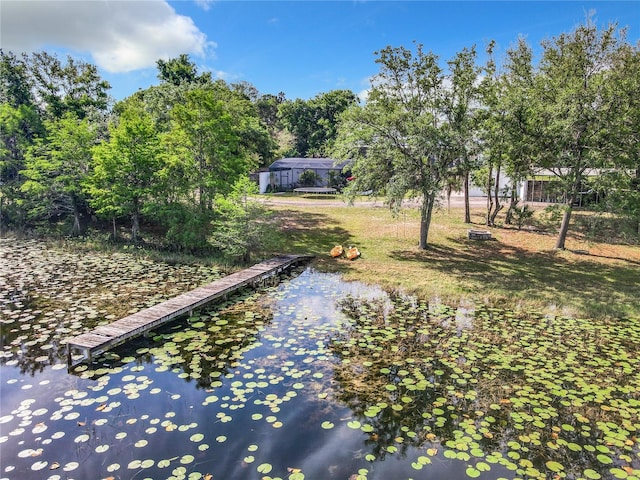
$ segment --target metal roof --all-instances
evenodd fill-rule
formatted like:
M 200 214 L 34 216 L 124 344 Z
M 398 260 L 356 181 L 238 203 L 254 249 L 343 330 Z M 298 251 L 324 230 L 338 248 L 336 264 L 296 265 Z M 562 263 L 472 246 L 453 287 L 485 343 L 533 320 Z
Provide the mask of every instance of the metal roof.
M 269 167 L 270 171 L 288 170 L 295 169 L 306 169 L 343 170 L 341 169 L 351 161 L 341 161 L 329 158 L 283 158 L 272 163 Z

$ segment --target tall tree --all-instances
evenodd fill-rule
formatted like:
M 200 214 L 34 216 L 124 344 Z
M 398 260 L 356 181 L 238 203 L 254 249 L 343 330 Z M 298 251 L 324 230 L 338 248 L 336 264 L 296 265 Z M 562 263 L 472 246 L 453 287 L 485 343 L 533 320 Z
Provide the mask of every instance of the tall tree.
M 184 104 L 174 106 L 171 112 L 173 128 L 166 138 L 176 149 L 170 154 L 181 157 L 188 165 L 192 165 L 192 170 L 195 177 L 191 180 L 197 191 L 197 199 L 201 214 L 211 210 L 216 193 L 226 193 L 237 178 L 248 171 L 251 165 L 240 148 L 241 139 L 234 129 L 234 121 L 223 101 L 218 98 L 215 91 L 211 89 L 197 89 L 187 92 Z
M 212 245 L 233 259 L 240 259 L 245 263 L 250 263 L 252 255 L 257 255 L 269 242 L 273 229 L 267 220 L 269 213 L 268 209 L 261 203 L 250 199 L 258 193 L 257 185 L 246 176 L 240 178 L 235 182 L 231 191 L 227 196 L 220 195 L 216 197 L 215 207 L 214 226 L 215 233 L 211 241 Z
M 354 196 L 358 192 L 369 190 L 386 197 L 386 201 L 392 209 L 397 210 L 405 198 L 419 198 L 421 202 L 419 248 L 426 249 L 432 213 L 439 195 L 444 187 L 456 147 L 442 114 L 443 76 L 436 54 L 424 52 L 422 45 L 416 45 L 415 53 L 403 47 L 387 47 L 377 53 L 376 63 L 380 64 L 380 72 L 373 78 L 367 103 L 364 107 L 354 106 L 345 114 L 341 123 L 335 153 L 337 158 L 355 158 L 352 169 L 355 180 L 348 186 L 348 193 Z
M 512 214 L 517 207 L 518 199 L 517 187 L 526 177 L 530 170 L 530 155 L 529 148 L 531 132 L 528 113 L 533 76 L 532 51 L 522 37 L 515 47 L 508 50 L 503 72 L 498 72 L 493 56 L 493 42 L 487 48 L 488 60 L 484 68 L 484 75 L 479 87 L 481 94 L 482 109 L 480 115 L 484 167 L 481 173 L 482 179 L 479 184 L 487 194 L 487 225 L 494 225 L 497 215 L 503 207 L 501 200 L 504 195 L 508 195 L 509 201 L 506 223 L 510 223 Z M 511 182 L 505 187 L 507 191 L 500 191 L 501 177 L 504 172 Z
M 189 55 L 182 53 L 178 57 L 166 60 L 160 59 L 156 62 L 158 70 L 158 78 L 161 82 L 170 84 L 176 86 L 197 83 L 203 84 L 211 81 L 211 75 L 208 71 L 202 74 L 198 73 L 196 65 L 190 59 Z
M 357 103 L 357 98 L 351 90 L 335 90 L 325 93 L 319 94 L 315 97 L 307 101 L 299 99 L 284 102 L 279 105 L 279 117 L 284 126 L 293 134 L 295 141 L 294 150 L 288 153 L 293 156 L 307 157 L 312 156 L 326 156 L 331 149 L 337 134 L 337 126 L 340 114 L 353 105 Z
M 87 119 L 80 120 L 68 111 L 61 119 L 45 120 L 46 136 L 37 140 L 28 150 L 25 162 L 25 169 L 21 172 L 25 179 L 21 189 L 34 199 L 32 212 L 39 217 L 49 218 L 71 214 L 73 221 L 71 232 L 75 236 L 81 232 L 81 212 L 85 209 L 86 200 L 82 185 L 89 174 L 91 158 L 91 151 L 96 139 L 96 131 L 89 123 Z
M 451 131 L 451 137 L 455 145 L 454 158 L 452 159 L 456 164 L 463 181 L 465 213 L 464 222 L 471 223 L 469 200 L 469 174 L 475 165 L 478 152 L 477 116 L 476 112 L 479 108 L 479 93 L 477 85 L 480 69 L 476 64 L 477 55 L 475 47 L 465 48 L 448 61 L 449 72 L 447 79 L 450 87 L 444 91 L 442 108 L 447 120 L 447 124 Z
M 29 57 L 29 66 L 33 82 L 33 87 L 35 99 L 45 118 L 51 119 L 60 118 L 69 111 L 81 119 L 106 110 L 109 103 L 108 91 L 110 87 L 109 83 L 100 77 L 96 66 L 68 56 L 64 64 L 57 56 L 42 52 L 36 52 Z
M 608 170 L 597 178 L 592 187 L 605 194 L 602 206 L 608 211 L 617 213 L 634 224 L 634 232 L 636 236 L 640 235 L 640 94 L 640 42 L 635 45 L 627 45 L 622 48 L 612 71 L 613 78 L 608 85 L 614 90 L 614 94 L 620 103 L 621 114 L 614 118 L 614 123 L 608 132 L 617 150 L 614 156 L 616 168 Z
M 110 124 L 109 129 L 110 136 L 109 140 L 98 145 L 93 150 L 93 174 L 86 184 L 91 197 L 91 202 L 98 213 L 113 218 L 127 214 L 131 219 L 131 238 L 134 243 L 138 241 L 140 229 L 140 221 L 144 206 L 156 192 L 158 172 L 162 169 L 160 143 L 153 119 L 144 109 L 142 104 L 134 98 L 126 102 L 119 117 Z
M 501 139 L 494 140 L 502 144 L 503 158 L 506 173 L 510 178 L 509 193 L 510 202 L 506 215 L 506 223 L 510 224 L 513 215 L 520 207 L 516 206 L 520 200 L 518 196 L 518 187 L 531 174 L 535 140 L 538 128 L 530 114 L 532 99 L 532 87 L 534 79 L 534 74 L 532 61 L 533 53 L 531 48 L 524 39 L 520 38 L 515 46 L 508 50 L 503 74 L 499 76 L 497 105 L 496 106 L 501 133 Z
M 543 43 L 543 53 L 538 72 L 535 79 L 532 111 L 535 123 L 540 126 L 535 143 L 537 166 L 550 170 L 557 178 L 565 197 L 565 208 L 555 248 L 564 250 L 573 207 L 578 200 L 587 170 L 610 167 L 617 149 L 608 130 L 613 126 L 618 115 L 625 114 L 619 110 L 620 104 L 609 82 L 615 81 L 614 70 L 615 62 L 624 44 L 624 33 L 613 24 L 601 30 L 588 18 L 585 24 L 579 26 L 571 33 L 564 33 Z
M 27 62 L 10 52 L 5 52 L 0 49 L 0 230 L 4 224 L 12 223 L 20 227 L 24 220 L 25 214 L 19 202 L 22 195 L 20 188 L 23 180 L 19 172 L 24 168 L 24 161 L 25 153 L 36 137 L 43 134 L 42 122 L 37 110 L 32 93 L 32 83 Z

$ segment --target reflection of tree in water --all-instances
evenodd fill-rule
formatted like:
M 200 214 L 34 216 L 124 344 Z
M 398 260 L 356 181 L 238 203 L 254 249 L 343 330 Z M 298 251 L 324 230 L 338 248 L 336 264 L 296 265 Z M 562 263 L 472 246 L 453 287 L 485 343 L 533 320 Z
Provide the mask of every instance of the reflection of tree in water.
M 571 320 L 522 315 L 485 308 L 472 312 L 471 322 L 462 327 L 455 310 L 397 298 L 392 309 L 377 300 L 365 301 L 348 297 L 340 306 L 352 323 L 331 339 L 332 352 L 341 360 L 335 368 L 339 399 L 348 405 L 361 423 L 369 425 L 369 438 L 366 443 L 377 458 L 383 458 L 390 450 L 405 454 L 409 448 L 449 450 L 449 456 L 468 462 L 489 460 L 532 477 L 551 476 L 561 464 L 561 472 L 581 478 L 586 469 L 607 476 L 611 467 L 638 468 L 638 439 L 632 434 L 640 428 L 637 421 L 640 393 L 638 389 L 637 366 L 638 343 L 633 343 L 634 351 L 612 338 L 598 338 L 607 329 L 582 332 L 569 324 Z M 611 356 L 610 342 L 614 342 L 626 368 L 616 368 L 615 363 L 604 359 Z
M 219 313 L 214 310 L 201 312 L 190 318 L 169 324 L 144 338 L 140 338 L 124 347 L 106 354 L 107 359 L 111 358 L 110 367 L 121 365 L 121 359 L 129 354 L 135 354 L 137 364 L 145 364 L 154 363 L 166 366 L 178 373 L 184 374 L 183 379 L 187 382 L 195 381 L 198 388 L 209 389 L 215 381 L 226 375 L 247 349 L 257 342 L 261 328 L 270 322 L 271 310 L 260 308 L 254 305 L 248 311 L 238 297 L 223 306 Z M 106 358 L 99 358 L 96 363 L 104 364 Z
M 10 361 L 15 363 L 21 375 L 28 374 L 32 376 L 43 371 L 47 366 L 52 365 L 65 358 L 66 346 L 61 344 L 59 340 L 61 335 L 59 331 L 62 327 L 43 314 L 40 306 L 43 302 L 33 298 L 21 289 L 13 288 L 0 292 L 0 351 L 0 365 L 4 365 Z
M 200 285 L 218 276 L 218 272 L 205 266 L 171 265 L 146 259 L 123 253 L 105 253 L 70 251 L 39 241 L 11 239 L 0 243 L 0 255 L 4 261 L 0 265 L 0 365 L 15 365 L 22 374 L 35 374 L 52 365 L 66 362 L 66 338 L 86 332 L 96 326 L 157 303 Z

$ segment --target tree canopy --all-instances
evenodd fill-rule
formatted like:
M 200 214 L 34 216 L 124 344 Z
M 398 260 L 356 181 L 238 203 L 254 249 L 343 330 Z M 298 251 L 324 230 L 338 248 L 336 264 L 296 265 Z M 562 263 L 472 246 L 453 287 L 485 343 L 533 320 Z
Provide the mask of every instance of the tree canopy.
M 377 194 L 384 194 L 391 208 L 399 208 L 405 198 L 418 197 L 421 203 L 419 248 L 425 249 L 433 210 L 457 151 L 451 132 L 447 127 L 443 115 L 444 77 L 435 54 L 424 51 L 422 45 L 416 45 L 415 52 L 402 47 L 387 47 L 376 54 L 380 70 L 373 80 L 366 105 L 352 107 L 342 119 L 335 151 L 337 158 L 355 158 L 352 169 L 355 180 L 347 187 L 351 195 L 370 190 Z
M 284 92 L 264 94 L 246 80 L 231 84 L 200 71 L 187 54 L 157 61 L 159 83 L 116 103 L 107 95 L 110 87 L 94 65 L 67 56 L 64 60 L 46 52 L 18 55 L 0 50 L 0 224 L 26 229 L 45 222 L 65 224 L 68 233 L 79 234 L 96 216 L 131 225 L 131 238 L 138 241 L 142 219 L 160 226 L 166 244 L 179 249 L 211 248 L 214 230 L 238 231 L 240 215 L 238 189 L 249 173 L 267 165 L 280 156 L 330 156 L 354 160 L 348 194 L 370 191 L 383 196 L 396 212 L 406 198 L 419 200 L 421 225 L 418 247 L 426 249 L 432 213 L 444 191 L 460 184 L 467 194 L 470 178 L 482 186 L 488 196 L 487 225 L 494 225 L 504 197 L 510 197 L 506 222 L 518 208 L 518 185 L 537 172 L 552 172 L 565 207 L 556 247 L 564 249 L 572 210 L 585 191 L 602 193 L 600 207 L 635 222 L 635 236 L 640 229 L 640 106 L 638 102 L 639 46 L 627 43 L 625 30 L 613 25 L 600 29 L 588 18 L 584 24 L 543 42 L 539 59 L 534 58 L 533 50 L 522 37 L 507 52 L 502 64 L 494 56 L 495 42 L 487 44 L 487 63 L 479 65 L 475 46 L 466 47 L 445 61 L 416 42 L 412 48 L 387 46 L 376 53 L 377 75 L 373 77 L 366 101 L 361 102 L 351 90 L 331 90 L 310 99 L 288 100 Z M 511 183 L 502 191 L 500 179 L 506 172 Z M 471 221 L 467 208 L 464 221 Z

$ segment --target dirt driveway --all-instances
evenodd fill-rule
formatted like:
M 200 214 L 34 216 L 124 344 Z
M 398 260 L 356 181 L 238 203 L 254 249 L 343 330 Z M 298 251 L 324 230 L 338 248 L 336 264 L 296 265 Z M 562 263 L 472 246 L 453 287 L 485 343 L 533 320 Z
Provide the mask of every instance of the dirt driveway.
M 262 196 L 255 197 L 256 200 L 267 205 L 284 205 L 304 207 L 305 206 L 324 206 L 329 207 L 339 205 L 348 205 L 345 199 L 331 195 L 300 195 L 299 198 L 288 196 L 280 196 L 276 195 Z M 380 198 L 375 200 L 355 200 L 354 205 L 360 207 L 385 207 L 383 199 Z M 470 207 L 477 208 L 486 206 L 487 197 L 470 197 Z M 464 206 L 464 196 L 451 196 L 450 201 L 451 208 L 460 208 Z M 411 208 L 417 208 L 419 204 L 418 200 L 405 201 L 405 206 Z M 443 199 L 443 205 L 447 206 L 447 200 Z

